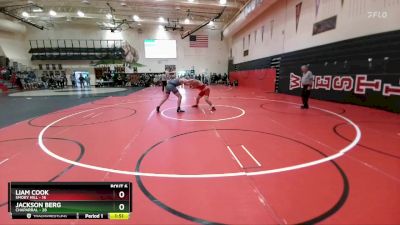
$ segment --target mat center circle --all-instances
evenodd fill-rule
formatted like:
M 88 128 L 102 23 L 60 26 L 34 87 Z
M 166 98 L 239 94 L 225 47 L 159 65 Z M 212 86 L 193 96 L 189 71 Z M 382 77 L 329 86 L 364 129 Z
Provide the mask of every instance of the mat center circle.
M 217 111 L 212 111 L 212 112 L 208 109 L 208 105 L 201 105 L 197 108 L 193 108 L 190 106 L 182 106 L 187 112 L 177 114 L 176 107 L 167 108 L 161 111 L 161 115 L 166 118 L 169 119 L 188 122 L 217 122 L 235 119 L 239 118 L 245 115 L 245 110 L 241 108 L 236 106 L 224 105 L 215 105 Z M 232 109 L 236 113 L 234 114 L 232 113 Z

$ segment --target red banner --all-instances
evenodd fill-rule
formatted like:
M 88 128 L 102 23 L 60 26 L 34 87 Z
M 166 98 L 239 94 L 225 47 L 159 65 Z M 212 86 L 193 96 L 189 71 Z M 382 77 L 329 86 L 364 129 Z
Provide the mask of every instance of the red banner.
M 230 82 L 237 81 L 238 81 L 239 87 L 244 87 L 251 88 L 260 89 L 267 92 L 273 92 L 275 91 L 275 87 L 276 73 L 275 69 L 262 69 L 258 70 L 254 70 L 240 71 L 230 72 L 229 77 Z

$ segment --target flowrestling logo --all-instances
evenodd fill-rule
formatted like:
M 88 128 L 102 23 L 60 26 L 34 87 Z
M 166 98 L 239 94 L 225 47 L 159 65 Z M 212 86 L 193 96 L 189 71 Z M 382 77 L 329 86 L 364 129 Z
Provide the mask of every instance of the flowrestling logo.
M 399 86 L 393 85 L 390 83 L 386 83 L 381 79 L 372 79 L 368 80 L 368 75 L 363 74 L 361 75 L 350 76 L 348 75 L 341 76 L 325 75 L 322 76 L 318 75 L 314 76 L 314 81 L 312 87 L 314 89 L 320 89 L 328 91 L 332 90 L 336 91 L 340 91 L 353 92 L 356 94 L 365 94 L 367 90 L 371 90 L 377 92 L 382 92 L 382 96 L 390 96 L 395 95 L 400 96 L 400 78 L 399 81 Z M 301 76 L 296 75 L 291 72 L 290 79 L 289 90 L 293 90 L 298 88 L 302 88 L 301 80 Z

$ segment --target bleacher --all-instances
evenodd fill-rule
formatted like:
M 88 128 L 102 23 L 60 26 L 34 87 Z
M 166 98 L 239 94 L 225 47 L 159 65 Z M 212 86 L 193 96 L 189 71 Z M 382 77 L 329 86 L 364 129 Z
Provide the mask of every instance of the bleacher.
M 32 55 L 31 60 L 102 60 L 115 59 L 113 60 L 123 59 L 123 52 L 124 52 L 122 48 L 123 40 L 89 40 L 57 39 L 55 40 L 30 40 L 30 49 L 29 51 Z

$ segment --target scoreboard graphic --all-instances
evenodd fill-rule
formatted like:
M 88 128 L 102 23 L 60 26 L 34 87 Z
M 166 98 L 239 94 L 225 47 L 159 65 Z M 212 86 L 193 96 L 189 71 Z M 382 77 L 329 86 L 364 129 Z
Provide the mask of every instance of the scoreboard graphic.
M 109 219 L 122 220 L 129 219 L 132 208 L 132 183 L 128 182 L 29 182 L 10 182 L 8 185 L 8 210 L 13 219 Z

